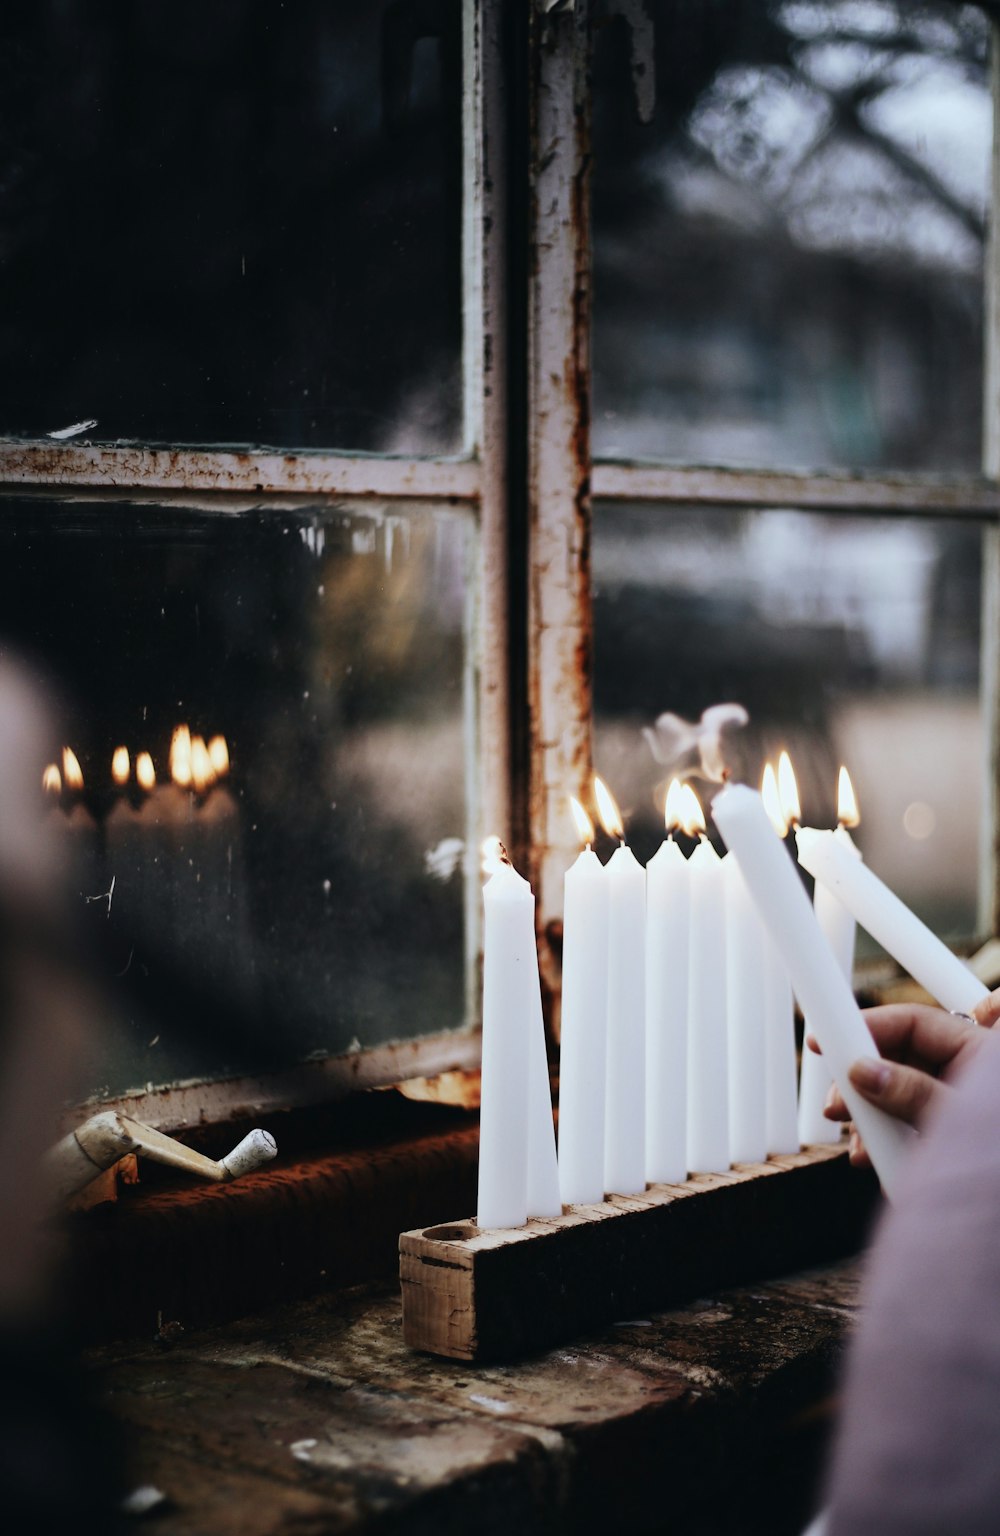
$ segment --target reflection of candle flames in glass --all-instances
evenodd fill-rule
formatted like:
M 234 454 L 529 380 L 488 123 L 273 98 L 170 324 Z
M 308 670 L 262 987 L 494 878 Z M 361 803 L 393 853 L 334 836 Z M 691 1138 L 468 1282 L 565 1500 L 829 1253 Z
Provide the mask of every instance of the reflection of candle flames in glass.
M 114 782 L 118 787 L 123 787 L 128 781 L 130 773 L 130 757 L 127 747 L 123 745 L 116 748 L 113 754 L 111 769 Z
M 801 820 L 801 808 L 796 779 L 789 755 L 784 749 L 778 758 L 777 781 L 782 816 L 789 826 L 796 826 Z
M 151 756 L 148 752 L 142 752 L 137 755 L 136 762 L 136 781 L 145 792 L 150 792 L 155 788 L 156 780 L 155 770 Z
M 221 734 L 213 737 L 208 744 L 208 752 L 212 768 L 219 779 L 229 773 L 230 763 L 228 748 L 225 737 Z
M 776 774 L 772 764 L 767 762 L 763 771 L 761 786 L 761 794 L 765 809 L 777 834 L 783 839 L 788 835 L 789 827 L 782 810 Z
M 569 796 L 570 807 L 580 840 L 589 847 L 593 840 L 595 833 L 593 822 L 581 802 L 573 796 Z
M 70 790 L 82 790 L 84 786 L 83 776 L 79 761 L 72 749 L 64 747 L 62 752 L 63 770 L 63 778 L 66 788 Z
M 55 795 L 61 794 L 62 786 L 62 778 L 59 768 L 56 763 L 51 763 L 44 769 L 42 777 L 42 788 L 45 793 Z
M 858 827 L 860 820 L 859 809 L 852 782 L 846 767 L 840 766 L 838 782 L 838 809 L 837 814 L 839 824 L 845 827 Z
M 680 828 L 690 837 L 700 836 L 704 834 L 706 829 L 706 822 L 703 809 L 696 793 L 690 785 L 684 784 L 680 787 L 679 804 L 681 816 Z
M 175 784 L 183 788 L 189 788 L 192 782 L 192 747 L 189 727 L 185 724 L 175 728 L 171 742 L 169 757 L 170 774 Z
M 599 816 L 603 827 L 608 836 L 624 839 L 624 828 L 619 809 L 610 791 L 601 779 L 595 776 L 594 783 L 595 796 L 597 801 Z
M 209 753 L 203 738 L 195 735 L 191 742 L 191 756 L 190 763 L 193 786 L 197 793 L 202 794 L 216 781 Z

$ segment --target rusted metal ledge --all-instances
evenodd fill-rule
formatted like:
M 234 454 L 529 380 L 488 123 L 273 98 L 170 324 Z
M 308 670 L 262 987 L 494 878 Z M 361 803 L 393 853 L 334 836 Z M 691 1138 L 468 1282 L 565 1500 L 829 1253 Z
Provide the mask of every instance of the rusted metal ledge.
M 468 1361 L 507 1360 L 543 1349 L 609 1323 L 691 1299 L 709 1288 L 749 1281 L 841 1255 L 862 1241 L 870 1210 L 871 1184 L 849 1169 L 845 1148 L 825 1146 L 735 1169 L 724 1175 L 696 1175 L 681 1186 L 651 1186 L 642 1197 L 611 1196 L 601 1205 L 568 1207 L 559 1219 L 531 1221 L 521 1229 L 480 1232 L 471 1220 L 401 1234 L 399 1247 L 404 1341 L 415 1349 Z
M 480 468 L 473 458 L 431 459 L 302 452 L 295 453 L 187 448 L 152 448 L 140 446 L 57 445 L 50 442 L 0 441 L 0 484 L 71 486 L 253 493 L 290 493 L 331 496 L 476 500 L 480 489 Z
M 893 514 L 990 517 L 1000 516 L 1000 487 L 990 479 L 977 477 L 932 479 L 920 477 L 818 474 L 618 462 L 604 461 L 593 465 L 591 481 L 594 499 L 686 505 L 698 504 Z

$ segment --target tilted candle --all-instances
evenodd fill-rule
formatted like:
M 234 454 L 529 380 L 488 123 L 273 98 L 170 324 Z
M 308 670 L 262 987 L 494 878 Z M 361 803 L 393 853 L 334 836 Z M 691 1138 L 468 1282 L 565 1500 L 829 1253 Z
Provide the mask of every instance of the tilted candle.
M 987 988 L 912 911 L 829 831 L 802 828 L 797 835 L 800 864 L 831 891 L 853 915 L 859 924 L 925 988 L 944 1008 L 967 1013 L 989 995 Z
M 848 1067 L 859 1057 L 878 1058 L 877 1048 L 840 968 L 820 930 L 801 879 L 771 825 L 759 795 L 744 785 L 724 787 L 713 804 L 713 817 L 732 855 L 737 858 L 758 911 L 787 967 L 798 1000 L 823 1051 L 887 1194 L 892 1196 L 913 1132 L 863 1099 L 849 1083 Z
M 799 1138 L 802 1145 L 828 1144 L 837 1142 L 841 1135 L 840 1125 L 826 1118 L 823 1109 L 832 1078 L 826 1060 L 804 1046 L 801 1061 L 798 1120 Z M 817 881 L 815 887 L 814 908 L 819 925 L 849 984 L 852 980 L 855 939 L 855 919 L 822 881 Z M 861 857 L 846 827 L 840 826 L 833 835 L 857 860 Z M 812 1033 L 808 1017 L 805 1021 L 805 1034 Z

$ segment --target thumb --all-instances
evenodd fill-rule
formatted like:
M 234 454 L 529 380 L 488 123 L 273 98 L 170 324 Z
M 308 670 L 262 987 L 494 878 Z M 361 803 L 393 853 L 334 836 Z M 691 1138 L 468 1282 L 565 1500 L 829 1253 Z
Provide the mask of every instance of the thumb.
M 937 1080 L 924 1071 L 882 1059 L 860 1058 L 852 1064 L 849 1073 L 850 1082 L 863 1097 L 895 1118 L 915 1126 L 923 1117 L 929 1104 L 941 1087 Z

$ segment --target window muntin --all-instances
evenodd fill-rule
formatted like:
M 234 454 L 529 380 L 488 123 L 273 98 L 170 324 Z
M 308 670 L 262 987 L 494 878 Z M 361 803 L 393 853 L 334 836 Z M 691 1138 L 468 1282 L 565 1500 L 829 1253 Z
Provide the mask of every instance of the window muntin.
M 119 1094 L 149 1083 L 249 1073 L 466 1025 L 465 932 L 468 823 L 467 766 L 475 752 L 472 625 L 477 544 L 474 520 L 462 508 L 341 506 L 239 512 L 34 501 L 6 502 L 0 522 L 0 597 L 5 633 L 41 676 L 52 678 L 64 705 L 51 759 L 67 743 L 81 761 L 86 789 L 47 813 L 67 860 L 71 899 L 88 926 L 109 1001 L 108 1029 L 91 1069 L 92 1092 Z M 230 748 L 231 773 L 202 796 L 171 784 L 167 761 L 173 727 L 183 723 L 206 738 L 222 732 Z M 112 753 L 122 745 L 153 754 L 158 783 L 152 795 L 112 785 Z M 112 905 L 79 901 L 107 891 L 114 876 Z
M 125 7 L 42 1 L 29 7 L 5 7 L 0 22 L 0 235 L 5 278 L 0 299 L 0 433 L 31 437 L 97 418 L 89 440 L 336 448 L 405 454 L 455 452 L 462 446 L 462 6 L 449 0 L 418 10 L 383 0 L 363 6 L 329 5 L 320 0 L 217 5 L 137 3 Z
M 594 54 L 594 453 L 598 456 L 768 467 L 978 471 L 981 460 L 983 238 L 991 140 L 987 21 L 976 7 L 947 4 L 821 4 L 758 0 L 720 8 L 661 3 L 652 7 L 653 41 L 633 93 L 625 16 L 599 19 Z
M 593 555 L 595 630 L 595 760 L 630 810 L 630 837 L 638 856 L 651 854 L 663 836 L 662 809 L 666 778 L 642 733 L 663 709 L 696 718 L 707 704 L 734 698 L 749 708 L 750 726 L 731 740 L 732 765 L 737 777 L 757 784 L 763 761 L 788 747 L 797 771 L 806 824 L 834 825 L 837 767 L 846 761 L 857 789 L 863 817 L 856 839 L 875 869 L 932 927 L 956 940 L 976 933 L 983 717 L 979 688 L 982 524 L 956 519 L 853 518 L 792 511 L 597 504 Z

